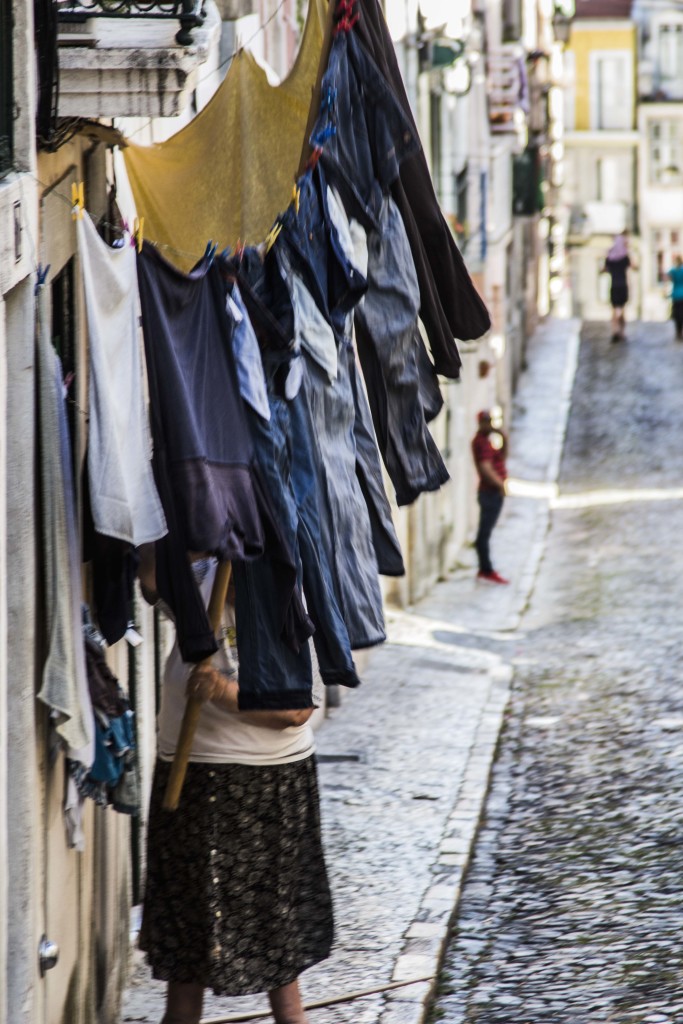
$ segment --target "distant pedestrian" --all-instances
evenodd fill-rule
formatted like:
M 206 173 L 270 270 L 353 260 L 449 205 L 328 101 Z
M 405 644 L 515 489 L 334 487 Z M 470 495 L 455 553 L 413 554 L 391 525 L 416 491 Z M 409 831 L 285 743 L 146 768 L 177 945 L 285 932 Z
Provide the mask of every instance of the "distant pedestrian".
M 501 430 L 493 427 L 490 412 L 484 409 L 478 415 L 478 429 L 472 441 L 472 451 L 475 465 L 479 479 L 478 500 L 480 511 L 479 525 L 475 543 L 479 563 L 478 580 L 500 584 L 505 584 L 509 582 L 493 569 L 490 554 L 490 538 L 503 506 L 507 479 L 506 459 L 508 443 L 505 433 Z M 491 434 L 497 435 L 502 443 L 495 448 L 491 441 Z
M 621 234 L 617 235 L 606 257 L 604 269 L 610 276 L 611 281 L 610 292 L 610 303 L 612 307 L 612 342 L 617 342 L 625 340 L 625 322 L 624 309 L 629 299 L 628 278 L 628 270 L 631 264 L 628 246 L 628 233 L 624 230 Z
M 672 290 L 671 294 L 672 306 L 672 318 L 675 324 L 676 338 L 679 341 L 683 341 L 683 258 L 679 255 L 674 256 L 674 265 L 668 272 L 668 276 L 672 282 Z

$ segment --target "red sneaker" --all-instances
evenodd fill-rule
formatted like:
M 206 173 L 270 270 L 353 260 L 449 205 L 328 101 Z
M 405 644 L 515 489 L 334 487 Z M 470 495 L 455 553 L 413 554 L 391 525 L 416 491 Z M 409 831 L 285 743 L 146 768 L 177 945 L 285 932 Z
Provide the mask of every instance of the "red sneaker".
M 503 585 L 508 585 L 509 581 L 496 572 L 485 573 L 480 571 L 477 576 L 477 579 L 483 581 Z

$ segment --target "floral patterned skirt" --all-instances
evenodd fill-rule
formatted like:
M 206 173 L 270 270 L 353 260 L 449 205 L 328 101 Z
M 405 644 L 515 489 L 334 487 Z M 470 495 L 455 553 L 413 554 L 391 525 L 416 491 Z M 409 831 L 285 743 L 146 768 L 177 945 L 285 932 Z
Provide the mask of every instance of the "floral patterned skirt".
M 155 979 L 202 984 L 218 995 L 240 995 L 269 991 L 293 981 L 303 970 L 328 956 L 333 940 L 332 906 L 321 841 L 316 759 L 312 756 L 303 760 L 270 766 L 190 763 L 177 811 L 164 811 L 161 806 L 171 764 L 157 761 L 149 812 L 147 878 L 139 946 L 145 951 Z

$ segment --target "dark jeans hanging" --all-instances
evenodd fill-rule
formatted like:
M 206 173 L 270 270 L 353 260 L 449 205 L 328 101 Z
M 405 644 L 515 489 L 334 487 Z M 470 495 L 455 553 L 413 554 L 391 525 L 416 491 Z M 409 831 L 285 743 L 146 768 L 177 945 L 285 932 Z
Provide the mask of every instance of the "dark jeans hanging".
M 465 340 L 478 338 L 490 328 L 489 314 L 473 283 L 438 203 L 424 153 L 421 149 L 402 162 L 399 176 L 393 184 L 391 191 L 404 220 L 418 276 L 421 297 L 420 316 L 426 329 L 435 366 L 438 372 L 448 377 L 458 377 L 461 363 L 454 338 Z M 379 0 L 359 0 L 359 18 L 353 30 L 360 38 L 393 92 L 412 129 L 416 131 L 410 105 L 394 48 Z
M 419 291 L 414 264 L 402 220 L 395 204 L 390 197 L 384 197 L 377 230 L 368 234 L 368 292 L 355 313 L 358 347 L 379 447 L 399 505 L 411 504 L 422 492 L 436 490 L 449 479 L 449 474 L 428 428 L 421 399 L 419 366 L 420 342 L 417 323 L 419 300 Z

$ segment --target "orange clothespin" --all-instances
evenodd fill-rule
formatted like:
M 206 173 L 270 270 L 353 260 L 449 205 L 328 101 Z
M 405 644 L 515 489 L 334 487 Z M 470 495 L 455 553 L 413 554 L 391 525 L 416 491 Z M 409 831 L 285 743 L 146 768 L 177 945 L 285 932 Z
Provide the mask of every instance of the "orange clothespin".
M 140 253 L 142 249 L 144 228 L 144 217 L 140 218 L 134 218 L 133 237 L 135 241 L 137 252 Z
M 311 170 L 315 167 L 319 160 L 323 152 L 322 146 L 315 146 L 311 153 L 306 165 L 306 170 Z
M 265 241 L 265 251 L 268 252 L 273 246 L 282 228 L 282 225 L 278 220 L 270 230 L 266 236 Z
M 294 203 L 295 212 L 298 217 L 299 212 L 300 202 L 300 188 L 296 182 L 293 187 L 292 199 Z
M 73 181 L 71 190 L 72 198 L 72 217 L 73 221 L 82 219 L 84 211 L 84 184 L 82 181 L 77 183 Z

